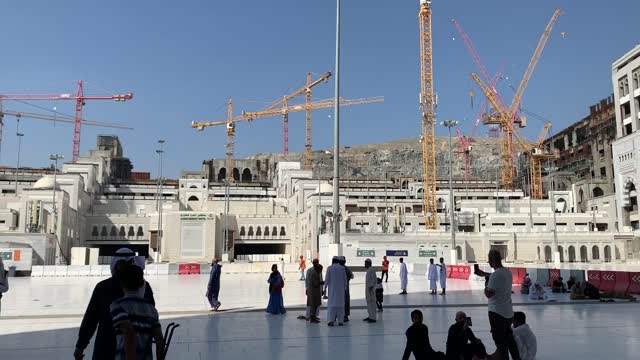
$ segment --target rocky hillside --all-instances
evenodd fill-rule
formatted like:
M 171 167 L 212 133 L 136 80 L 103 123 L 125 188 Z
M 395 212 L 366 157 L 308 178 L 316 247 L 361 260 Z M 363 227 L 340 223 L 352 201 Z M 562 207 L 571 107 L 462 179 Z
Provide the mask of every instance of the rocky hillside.
M 383 143 L 349 147 L 341 149 L 341 176 L 348 178 L 365 178 L 368 174 L 370 178 L 383 179 L 385 171 L 398 171 L 404 176 L 421 178 L 422 174 L 421 145 L 417 138 Z M 476 138 L 474 142 L 471 157 L 471 177 L 491 180 L 495 179 L 496 169 L 499 165 L 499 144 L 498 139 L 490 138 Z M 323 178 L 332 176 L 333 168 L 332 148 L 328 153 L 324 151 L 313 151 L 314 174 L 317 170 Z M 437 176 L 443 178 L 448 177 L 448 137 L 436 137 L 437 165 Z M 281 154 L 258 154 L 250 158 L 254 159 L 268 160 L 273 163 L 279 161 L 299 161 L 304 164 L 304 153 L 290 153 L 285 157 Z M 458 140 L 454 138 L 453 143 L 453 165 L 454 177 L 464 178 L 464 156 L 458 152 Z

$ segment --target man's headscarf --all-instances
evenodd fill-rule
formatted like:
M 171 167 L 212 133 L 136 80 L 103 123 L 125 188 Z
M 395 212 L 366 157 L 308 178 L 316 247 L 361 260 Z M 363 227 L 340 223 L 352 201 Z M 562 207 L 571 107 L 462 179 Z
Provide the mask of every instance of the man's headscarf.
M 337 263 L 339 263 L 339 258 L 338 256 L 334 256 L 332 259 L 332 264 Z
M 342 266 L 346 265 L 346 258 L 343 256 L 339 256 L 338 258 L 339 264 L 344 265 Z
M 132 250 L 128 248 L 119 248 L 116 252 L 112 257 L 110 267 L 111 273 L 114 277 L 116 270 L 116 265 L 118 261 L 123 260 L 135 265 L 139 267 L 144 270 L 145 266 L 145 260 L 144 256 L 136 256 Z

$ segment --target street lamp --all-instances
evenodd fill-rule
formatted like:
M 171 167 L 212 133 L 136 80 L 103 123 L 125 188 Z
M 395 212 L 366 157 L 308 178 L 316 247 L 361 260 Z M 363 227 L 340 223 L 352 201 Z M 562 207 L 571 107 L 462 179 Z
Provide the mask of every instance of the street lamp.
M 452 169 L 453 171 L 452 162 L 452 129 L 458 125 L 458 121 L 454 120 L 446 120 L 441 122 L 441 125 L 447 127 L 449 132 L 449 180 L 450 202 L 451 233 L 452 243 L 452 256 L 451 263 L 455 265 L 455 260 L 457 260 L 457 256 L 453 257 L 454 251 L 457 255 L 456 249 L 455 228 L 456 228 L 455 215 L 455 203 L 452 182 Z
M 388 200 L 387 192 L 387 188 L 388 174 L 391 173 L 400 173 L 400 171 L 398 170 L 388 170 L 390 171 L 385 171 L 384 194 L 384 198 L 385 210 L 383 214 L 384 218 L 383 227 L 383 233 L 387 233 L 388 229 L 388 216 L 389 210 L 387 202 Z
M 161 250 L 163 234 L 162 224 L 163 190 L 163 176 L 162 178 L 163 162 L 164 146 L 165 140 L 161 139 L 157 141 L 161 148 L 155 151 L 159 156 L 159 166 L 158 189 L 158 200 L 157 204 L 158 208 L 158 220 L 157 243 L 157 257 L 156 261 L 161 263 Z
M 555 264 L 560 265 L 560 256 L 558 248 L 557 225 L 556 213 L 555 200 L 554 181 L 555 173 L 553 173 L 559 169 L 556 167 L 551 167 L 549 162 L 547 169 L 549 180 L 550 185 L 548 193 L 551 205 L 551 209 L 553 213 L 553 250 L 553 260 Z
M 19 131 L 19 129 L 20 123 L 18 118 L 17 123 L 17 129 L 16 133 L 18 144 L 17 158 L 17 162 L 15 176 L 15 190 L 14 192 L 17 197 L 18 194 L 18 176 L 20 165 L 21 140 L 21 138 L 25 135 Z
M 64 159 L 64 156 L 59 154 L 53 154 L 48 158 L 53 162 L 54 168 L 54 178 L 52 191 L 53 217 L 53 233 L 55 234 L 57 230 L 57 217 L 56 194 L 57 174 L 58 160 Z
M 336 26 L 335 71 L 335 80 L 334 103 L 334 163 L 333 196 L 334 233 L 333 242 L 335 244 L 340 244 L 340 216 L 339 193 L 339 132 L 340 98 L 339 94 L 340 86 L 340 0 L 336 0 Z

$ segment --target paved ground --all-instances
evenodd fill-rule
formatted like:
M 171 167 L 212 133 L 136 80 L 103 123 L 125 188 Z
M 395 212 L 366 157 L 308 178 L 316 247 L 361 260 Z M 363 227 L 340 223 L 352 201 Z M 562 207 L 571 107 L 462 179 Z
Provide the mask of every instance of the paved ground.
M 490 351 L 494 349 L 488 329 L 485 300 L 480 289 L 482 284 L 459 280 L 449 280 L 449 294 L 445 297 L 426 294 L 426 281 L 422 278 L 410 279 L 408 296 L 399 296 L 399 283 L 394 279 L 386 285 L 385 303 L 387 307 L 377 324 L 366 324 L 359 320 L 365 317 L 362 274 L 358 274 L 352 285 L 353 306 L 353 321 L 343 328 L 330 328 L 324 324 L 310 324 L 295 318 L 302 313 L 303 285 L 293 274 L 288 274 L 284 294 L 289 312 L 283 316 L 266 315 L 263 311 L 267 301 L 266 275 L 224 274 L 221 295 L 224 312 L 214 314 L 206 311 L 204 294 L 207 276 L 161 276 L 148 278 L 153 287 L 163 323 L 175 321 L 181 324 L 173 340 L 169 358 L 182 359 L 329 359 L 387 359 L 400 358 L 404 347 L 404 332 L 410 324 L 409 313 L 414 308 L 421 308 L 424 313 L 434 348 L 443 350 L 447 331 L 457 310 L 462 309 L 473 318 L 475 335 L 483 339 Z M 75 342 L 79 323 L 93 286 L 100 279 L 88 278 L 46 278 L 34 279 L 13 279 L 11 290 L 3 299 L 0 329 L 0 359 L 55 359 L 69 358 Z M 556 303 L 531 303 L 517 293 L 513 295 L 516 308 L 527 313 L 532 327 L 538 336 L 540 360 L 565 358 L 598 359 L 606 358 L 631 359 L 640 352 L 640 305 L 631 303 L 596 304 L 590 303 L 570 303 L 566 296 L 551 297 Z M 323 309 L 321 317 L 327 316 Z

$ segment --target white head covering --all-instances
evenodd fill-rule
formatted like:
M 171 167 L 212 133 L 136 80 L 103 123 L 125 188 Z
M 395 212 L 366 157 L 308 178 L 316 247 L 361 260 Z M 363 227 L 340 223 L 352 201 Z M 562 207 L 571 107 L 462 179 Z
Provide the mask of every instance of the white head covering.
M 115 275 L 116 265 L 118 261 L 123 260 L 127 261 L 139 267 L 144 270 L 145 266 L 145 258 L 142 256 L 136 256 L 132 250 L 128 248 L 119 248 L 116 252 L 112 258 L 110 267 L 112 276 Z

